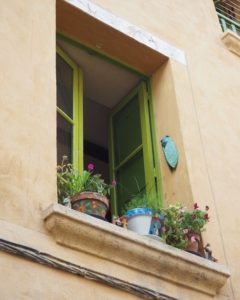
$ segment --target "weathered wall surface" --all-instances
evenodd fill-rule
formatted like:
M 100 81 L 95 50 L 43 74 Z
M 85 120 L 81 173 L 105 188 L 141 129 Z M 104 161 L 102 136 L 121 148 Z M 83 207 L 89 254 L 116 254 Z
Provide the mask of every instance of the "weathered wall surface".
M 153 95 L 156 109 L 158 137 L 170 132 L 178 144 L 181 156 L 178 169 L 173 174 L 169 171 L 160 152 L 164 192 L 167 200 L 184 200 L 189 206 L 193 199 L 202 205 L 209 204 L 211 211 L 211 221 L 204 237 L 206 242 L 210 242 L 214 252 L 221 262 L 228 265 L 232 273 L 232 288 L 225 288 L 217 299 L 240 299 L 239 280 L 239 223 L 238 212 L 240 208 L 238 190 L 240 173 L 238 153 L 240 149 L 239 96 L 240 79 L 239 75 L 240 63 L 239 58 L 227 50 L 220 40 L 221 31 L 213 5 L 211 0 L 194 1 L 190 0 L 183 1 L 123 0 L 120 5 L 114 0 L 93 0 L 98 4 L 115 14 L 144 29 L 161 39 L 183 50 L 187 58 L 187 66 L 171 61 L 166 64 L 154 74 L 152 79 Z M 55 2 L 51 0 L 36 1 L 24 0 L 13 0 L 5 3 L 0 10 L 1 25 L 0 29 L 1 45 L 0 49 L 1 81 L 0 98 L 1 107 L 0 130 L 1 141 L 0 184 L 0 231 L 3 238 L 48 252 L 61 258 L 106 272 L 106 263 L 97 259 L 57 245 L 44 229 L 41 212 L 49 204 L 56 201 L 56 181 L 55 177 L 56 155 L 55 27 Z M 88 281 L 23 260 L 0 252 L 5 279 L 0 281 L 3 299 L 55 299 L 59 296 L 63 299 L 135 299 L 135 296 L 96 284 L 96 290 Z M 121 269 L 120 277 L 142 282 L 152 288 L 161 286 L 159 280 L 111 265 L 110 273 L 114 275 Z M 185 299 L 211 299 L 209 295 L 200 295 L 177 287 L 177 292 L 166 284 L 166 291 Z
M 141 1 L 138 5 L 145 8 L 133 15 L 129 12 L 134 10 L 132 6 L 136 5 L 133 0 L 118 8 L 114 7 L 113 1 L 94 1 L 102 5 L 107 5 L 110 10 L 133 23 L 153 33 L 160 38 L 180 47 L 186 54 L 188 63 L 187 72 L 191 87 L 191 103 L 187 103 L 189 98 L 182 98 L 182 93 L 177 93 L 184 90 L 184 83 L 178 66 L 174 63 L 172 67 L 176 85 L 180 85 L 176 95 L 178 102 L 179 115 L 189 174 L 194 199 L 204 205 L 208 203 L 211 207 L 212 217 L 208 232 L 205 236 L 205 240 L 211 243 L 216 254 L 231 267 L 235 298 L 238 299 L 240 294 L 238 287 L 240 276 L 236 262 L 239 255 L 237 250 L 239 230 L 238 207 L 240 162 L 238 155 L 240 145 L 238 136 L 240 128 L 238 117 L 240 108 L 239 97 L 240 77 L 239 79 L 240 62 L 239 57 L 229 52 L 221 42 L 220 38 L 221 32 L 214 9 L 212 1 L 203 1 L 199 2 L 187 1 L 183 11 L 181 1 L 174 1 L 158 3 L 154 1 Z M 157 124 L 160 130 L 166 125 Z M 142 14 L 148 15 L 147 20 Z M 164 120 L 159 118 L 159 123 Z
M 0 33 L 1 46 L 0 51 L 0 58 L 1 72 L 0 77 L 1 87 L 0 92 L 1 114 L 0 123 L 1 141 L 0 154 L 2 158 L 0 164 L 0 219 L 38 229 L 41 225 L 41 210 L 56 199 L 56 181 L 55 177 L 56 155 L 56 103 L 55 80 L 55 2 L 50 0 L 38 1 L 23 0 L 25 1 L 12 0 L 2 5 L 0 13 L 1 24 Z
M 161 39 L 166 41 L 183 50 L 187 58 L 187 72 L 186 76 L 189 81 L 190 89 L 188 97 L 183 98 L 186 81 L 183 81 L 181 67 L 173 63 L 172 68 L 177 101 L 184 146 L 193 198 L 202 205 L 209 204 L 211 211 L 211 221 L 208 227 L 208 232 L 204 235 L 205 241 L 211 243 L 214 253 L 221 261 L 225 261 L 230 267 L 232 273 L 233 293 L 229 294 L 231 298 L 240 299 L 239 283 L 240 279 L 239 267 L 236 263 L 239 259 L 238 245 L 239 225 L 238 210 L 240 209 L 239 198 L 240 158 L 238 154 L 240 149 L 239 134 L 240 130 L 239 115 L 240 108 L 239 99 L 240 76 L 239 78 L 240 62 L 239 57 L 228 51 L 221 41 L 221 31 L 212 1 L 208 0 L 200 1 L 193 1 L 189 0 L 184 2 L 184 8 L 182 1 L 123 1 L 124 5 L 117 6 L 114 0 L 94 0 L 94 2 L 108 9 L 113 13 L 150 32 Z M 162 128 L 160 123 L 157 128 Z
M 170 62 L 168 60 L 152 77 L 151 83 L 152 89 L 152 95 L 154 108 L 155 120 L 156 120 L 157 132 L 156 132 L 159 149 L 161 175 L 163 190 L 163 197 L 164 205 L 166 206 L 173 203 L 179 203 L 180 199 L 182 199 L 184 194 L 184 204 L 191 207 L 193 198 L 189 179 L 184 150 L 181 126 L 179 117 L 179 113 L 173 76 Z M 171 136 L 177 145 L 180 154 L 177 169 L 172 171 L 168 166 L 163 153 L 160 141 L 166 134 Z
M 4 274 L 4 280 L 1 280 L 0 286 L 1 288 L 1 299 L 7 300 L 8 299 L 32 299 L 36 300 L 47 299 L 59 299 L 63 300 L 74 299 L 78 300 L 79 299 L 83 300 L 88 299 L 103 299 L 110 300 L 114 298 L 115 300 L 128 299 L 134 300 L 139 298 L 132 295 L 126 292 L 122 292 L 102 284 L 94 283 L 94 289 L 91 281 L 77 276 L 49 268 L 15 257 L 5 254 L 0 256 L 1 269 Z M 6 288 L 6 282 L 14 283 L 14 288 Z M 15 268 L 15 272 L 12 272 L 12 268 L 9 268 L 9 261 Z

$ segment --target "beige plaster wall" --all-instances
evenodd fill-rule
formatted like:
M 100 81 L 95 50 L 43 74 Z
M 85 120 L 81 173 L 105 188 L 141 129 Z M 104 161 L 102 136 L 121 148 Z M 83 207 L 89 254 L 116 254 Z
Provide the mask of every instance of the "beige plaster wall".
M 176 203 L 183 202 L 186 206 L 191 207 L 193 202 L 193 198 L 190 184 L 188 174 L 183 144 L 181 126 L 179 118 L 179 113 L 174 84 L 173 76 L 170 63 L 168 60 L 152 77 L 151 82 L 153 106 L 154 106 L 154 115 L 157 128 L 156 136 L 158 147 L 158 154 L 160 157 L 160 163 L 162 186 L 164 203 L 165 207 L 171 203 Z M 176 143 L 179 153 L 179 160 L 176 170 L 171 170 L 168 166 L 163 153 L 160 141 L 166 135 L 170 135 Z
M 23 258 L 0 251 L 0 259 L 1 271 L 0 278 L 1 300 L 17 299 L 22 300 L 29 299 L 49 299 L 53 300 L 58 299 L 90 299 L 94 300 L 137 299 L 144 299 L 115 288 L 100 284 L 92 280 L 86 280 L 81 277 L 65 272 L 53 269 L 27 260 Z M 117 264 L 112 261 L 110 257 L 106 260 L 97 255 L 92 255 L 88 253 L 74 250 L 69 247 L 65 247 L 56 243 L 53 236 L 30 229 L 5 221 L 0 221 L 1 234 L 1 238 L 36 249 L 41 252 L 49 254 L 82 267 L 114 277 L 124 281 L 154 290 L 179 299 L 190 300 L 194 299 L 203 300 L 208 300 L 213 299 L 211 295 L 205 294 L 194 289 L 194 285 L 198 286 L 198 282 L 193 276 L 192 280 L 193 290 L 175 283 L 175 279 L 173 276 L 173 280 L 161 280 L 161 270 L 159 270 L 159 277 L 153 275 L 146 270 L 142 272 L 132 268 L 129 260 L 129 265 Z M 116 244 L 116 240 L 112 240 L 112 244 Z M 179 268 L 178 264 L 175 268 Z M 104 251 L 104 248 L 99 251 Z M 128 261 L 126 256 L 126 262 Z
M 10 0 L 1 5 L 0 16 L 1 21 L 0 36 L 1 45 L 0 50 L 0 63 L 1 67 L 0 78 L 1 85 L 0 94 L 1 111 L 0 126 L 1 145 L 0 150 L 1 159 L 0 164 L 0 219 L 19 224 L 23 226 L 39 229 L 42 225 L 40 213 L 42 209 L 52 202 L 56 201 L 56 182 L 55 177 L 56 155 L 56 102 L 55 79 L 55 1 L 49 0 L 38 1 L 24 0 Z
M 220 260 L 228 264 L 232 273 L 232 285 L 231 290 L 228 294 L 231 299 L 240 299 L 240 293 L 239 285 L 240 279 L 239 264 L 239 238 L 240 232 L 238 212 L 240 208 L 239 195 L 240 161 L 239 157 L 240 143 L 239 136 L 240 130 L 239 115 L 240 107 L 239 98 L 240 78 L 239 74 L 240 66 L 239 57 L 228 51 L 221 41 L 221 31 L 212 0 L 194 1 L 188 0 L 184 1 L 184 7 L 182 0 L 172 1 L 147 1 L 143 0 L 123 1 L 121 6 L 116 5 L 115 0 L 95 0 L 93 2 L 106 8 L 113 13 L 146 30 L 163 40 L 168 42 L 181 49 L 185 52 L 187 59 L 186 74 L 182 76 L 184 72 L 179 70 L 184 67 L 172 62 L 172 68 L 176 93 L 177 104 L 179 111 L 180 121 L 189 177 L 194 200 L 199 202 L 202 206 L 206 204 L 210 205 L 211 221 L 203 240 L 210 242 L 214 252 Z M 188 80 L 187 89 L 184 93 L 186 82 L 183 77 Z
M 129 299 L 134 300 L 140 298 L 130 294 L 95 282 L 93 287 L 93 283 L 89 280 L 72 275 L 72 274 L 63 272 L 24 260 L 20 258 L 1 253 L 0 256 L 1 270 L 4 274 L 4 280 L 0 280 L 1 296 L 1 300 L 7 300 L 12 299 L 19 300 L 32 299 L 36 300 L 49 299 L 53 300 L 57 299 L 66 300 L 72 299 L 81 300 L 92 299 L 113 300 Z M 15 266 L 15 272 L 12 272 L 12 268 L 8 266 Z M 14 289 L 12 286 L 14 282 Z
M 154 74 L 152 81 L 157 120 L 158 138 L 167 133 L 172 134 L 178 145 L 181 155 L 178 171 L 170 173 L 159 150 L 163 176 L 165 196 L 168 201 L 178 199 L 182 194 L 189 206 L 192 198 L 202 205 L 209 204 L 211 208 L 211 223 L 204 239 L 210 242 L 214 251 L 221 262 L 228 264 L 232 272 L 232 288 L 223 290 L 217 299 L 240 299 L 239 280 L 239 220 L 237 214 L 240 205 L 238 199 L 238 189 L 240 174 L 238 154 L 240 146 L 239 135 L 240 131 L 239 114 L 239 58 L 227 50 L 220 40 L 220 30 L 212 1 L 208 0 L 196 1 L 186 0 L 183 7 L 183 1 L 123 0 L 121 6 L 114 0 L 93 0 L 108 10 L 181 49 L 186 53 L 188 65 L 184 66 L 170 61 Z M 53 254 L 73 262 L 80 262 L 84 265 L 94 267 L 100 271 L 106 271 L 106 264 L 95 258 L 90 258 L 83 254 L 57 245 L 44 229 L 41 214 L 41 210 L 56 200 L 55 168 L 56 164 L 56 107 L 55 74 L 55 2 L 51 0 L 34 1 L 28 0 L 10 0 L 1 7 L 0 14 L 1 24 L 0 31 L 1 45 L 0 49 L 1 81 L 0 98 L 1 108 L 0 129 L 1 142 L 0 153 L 2 158 L 0 162 L 0 206 L 1 236 L 14 242 L 18 242 Z M 135 299 L 135 297 L 97 284 L 93 290 L 92 284 L 88 281 L 23 260 L 1 252 L 0 257 L 4 278 L 0 282 L 3 299 L 55 299 L 59 296 L 63 299 L 81 299 L 78 293 L 84 293 L 84 299 L 114 299 Z M 159 287 L 161 282 L 153 278 L 149 279 L 112 265 L 109 270 L 113 273 L 121 269 L 120 276 L 144 282 L 150 287 Z M 167 283 L 165 289 L 185 299 L 210 299 L 210 296 L 196 294 Z

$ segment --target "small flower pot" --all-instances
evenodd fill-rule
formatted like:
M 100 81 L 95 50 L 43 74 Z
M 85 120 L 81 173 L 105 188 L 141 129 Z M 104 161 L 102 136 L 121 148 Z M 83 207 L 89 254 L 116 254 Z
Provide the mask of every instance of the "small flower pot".
M 188 240 L 188 245 L 186 249 L 186 251 L 196 255 L 201 256 L 199 252 L 200 236 L 199 234 L 195 233 L 191 233 L 190 235 L 189 233 Z
M 109 206 L 109 200 L 103 195 L 99 193 L 93 192 L 81 192 L 71 197 L 71 203 L 72 209 L 91 215 L 104 219 L 108 210 Z
M 133 231 L 141 235 L 148 235 L 150 230 L 151 223 L 152 217 L 152 210 L 149 208 L 136 208 L 128 211 L 127 212 L 126 217 L 127 219 L 128 229 Z
M 160 213 L 154 213 L 154 216 L 153 214 L 150 228 L 150 232 L 149 233 L 153 235 L 160 236 L 161 230 L 162 227 L 163 229 L 164 215 Z

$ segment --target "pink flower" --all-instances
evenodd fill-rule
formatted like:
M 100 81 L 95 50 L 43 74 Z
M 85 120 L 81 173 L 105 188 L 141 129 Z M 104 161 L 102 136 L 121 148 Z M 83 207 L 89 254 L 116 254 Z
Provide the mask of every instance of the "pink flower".
M 90 163 L 89 163 L 87 167 L 88 171 L 90 172 L 94 170 L 94 164 Z
M 112 187 L 115 187 L 117 185 L 117 181 L 115 180 L 113 180 L 112 183 Z
M 187 235 L 189 231 L 187 230 L 189 229 L 183 229 L 183 233 L 186 235 Z
M 166 227 L 164 226 L 162 226 L 161 229 L 162 232 L 166 232 Z
M 196 236 L 191 236 L 191 240 L 190 238 L 191 242 L 192 243 L 193 243 L 197 241 L 195 237 Z
M 197 203 L 194 203 L 194 209 L 198 209 L 199 207 Z

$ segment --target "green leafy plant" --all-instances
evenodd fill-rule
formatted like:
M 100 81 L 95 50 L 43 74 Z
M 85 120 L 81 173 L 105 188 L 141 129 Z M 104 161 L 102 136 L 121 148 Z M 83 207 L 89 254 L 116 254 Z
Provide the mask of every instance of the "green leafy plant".
M 175 204 L 177 205 L 171 205 L 167 208 L 161 210 L 164 216 L 164 225 L 161 229 L 161 236 L 166 242 L 168 244 L 181 249 L 186 249 L 188 243 L 188 239 L 186 235 L 183 230 L 182 224 L 184 216 L 184 211 L 181 205 L 179 204 Z
M 209 216 L 208 213 L 209 207 L 207 206 L 206 205 L 205 210 L 200 210 L 198 205 L 196 202 L 192 211 L 185 211 L 184 213 L 184 217 L 182 222 L 182 226 L 186 234 L 191 233 L 195 233 L 200 234 L 205 228 L 205 226 L 209 220 Z
M 186 249 L 187 245 L 188 245 L 189 239 L 193 233 L 200 234 L 205 228 L 205 226 L 209 220 L 209 217 L 207 212 L 210 207 L 206 206 L 204 211 L 199 209 L 198 203 L 195 203 L 192 211 L 186 211 L 181 204 L 171 205 L 167 208 L 161 210 L 164 216 L 164 225 L 161 230 L 161 235 L 166 241 L 166 243 L 175 247 L 182 249 Z
M 117 181 L 113 180 L 112 184 L 108 184 L 101 178 L 101 174 L 93 174 L 94 169 L 94 165 L 92 163 L 88 164 L 87 170 L 84 170 L 82 173 L 75 169 L 71 163 L 67 163 L 67 158 L 68 157 L 64 156 L 61 165 L 57 165 L 57 179 L 58 197 L 59 203 L 63 203 L 64 199 L 77 193 L 79 193 L 84 191 L 95 192 L 103 194 L 105 196 L 109 196 L 111 188 L 116 187 L 116 182 Z
M 160 211 L 161 207 L 159 203 L 159 201 L 158 197 L 154 194 L 150 194 L 148 195 L 139 193 L 139 194 L 136 195 L 126 203 L 122 212 L 122 214 L 124 214 L 129 210 L 136 208 L 151 208 L 153 211 L 153 213 Z

